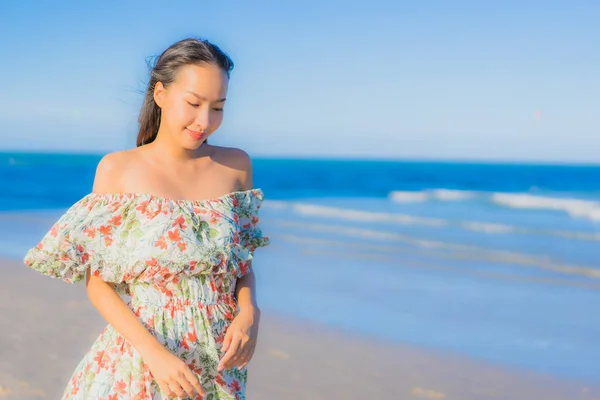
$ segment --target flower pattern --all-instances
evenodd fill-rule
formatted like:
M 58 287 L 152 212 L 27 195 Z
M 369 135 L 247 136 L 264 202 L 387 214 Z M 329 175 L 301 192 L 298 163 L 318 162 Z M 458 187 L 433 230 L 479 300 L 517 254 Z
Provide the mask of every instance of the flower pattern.
M 206 400 L 229 399 L 245 399 L 247 370 L 234 368 L 218 373 L 217 367 L 226 330 L 237 313 L 237 303 L 234 295 L 236 280 L 249 272 L 254 251 L 269 244 L 271 240 L 262 234 L 258 215 L 264 196 L 261 188 L 230 192 L 218 198 L 205 200 L 175 200 L 142 193 L 91 193 L 72 205 L 56 222 L 36 246 L 28 251 L 24 259 L 27 266 L 43 274 L 72 283 L 83 280 L 87 269 L 93 275 L 113 284 L 118 293 L 129 296 L 128 305 L 146 328 L 165 346 L 181 358 L 197 376 L 206 392 Z M 64 392 L 63 399 L 99 399 L 103 400 L 146 399 L 169 399 L 156 383 L 139 353 L 109 323 L 76 368 Z

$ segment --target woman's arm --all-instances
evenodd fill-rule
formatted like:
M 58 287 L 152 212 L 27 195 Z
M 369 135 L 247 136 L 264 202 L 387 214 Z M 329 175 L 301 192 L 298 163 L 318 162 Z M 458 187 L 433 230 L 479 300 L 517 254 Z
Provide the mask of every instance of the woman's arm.
M 239 309 L 239 313 L 234 319 L 227 330 L 221 350 L 224 354 L 218 366 L 218 370 L 222 370 L 231 368 L 235 366 L 242 368 L 249 362 L 253 355 L 257 340 L 260 317 L 260 310 L 257 303 L 256 294 L 256 286 L 255 275 L 252 269 L 251 259 L 248 263 L 249 271 L 242 277 L 237 279 L 235 292 Z M 239 181 L 240 185 L 240 190 L 248 190 L 253 187 L 252 178 L 252 164 L 249 156 L 243 151 L 236 149 L 235 159 L 240 173 Z
M 259 312 L 256 297 L 256 286 L 255 275 L 252 269 L 252 259 L 248 263 L 249 272 L 242 277 L 237 279 L 236 292 L 235 292 L 239 307 L 241 311 L 248 310 L 248 311 Z M 251 158 L 244 151 L 238 150 L 237 158 L 238 160 L 240 172 L 239 183 L 241 190 L 249 190 L 253 187 L 252 168 Z
M 185 363 L 161 344 L 146 328 L 116 292 L 111 284 L 107 283 L 95 276 L 90 276 L 89 271 L 86 275 L 86 286 L 89 299 L 105 320 L 133 346 L 139 353 L 144 361 L 148 366 L 154 378 L 164 392 L 171 395 L 175 394 L 180 397 L 185 397 L 185 393 L 191 397 L 195 397 L 194 388 L 200 395 L 204 393 L 197 378 Z
M 256 284 L 255 275 L 252 269 L 251 262 L 249 260 L 249 266 L 250 270 L 247 274 L 242 277 L 237 279 L 236 288 L 236 296 L 238 304 L 241 312 L 245 310 L 258 312 L 259 308 L 257 303 L 256 292 Z
M 255 290 L 255 278 L 253 272 L 250 272 L 237 280 L 236 289 L 236 293 L 238 301 L 239 312 L 227 329 L 221 351 L 225 353 L 221 359 L 218 366 L 219 371 L 231 368 L 235 366 L 242 368 L 246 366 L 253 356 L 257 340 L 260 318 L 260 311 L 256 303 Z
M 86 287 L 89 299 L 94 306 L 105 320 L 133 346 L 140 354 L 144 360 L 151 354 L 157 350 L 164 349 L 162 345 L 146 328 L 138 319 L 137 317 L 116 292 L 112 285 L 95 276 L 90 276 L 89 269 L 86 278 Z
M 256 293 L 256 284 L 255 275 L 252 268 L 252 259 L 248 263 L 249 272 L 237 280 L 236 287 L 236 296 L 240 310 L 241 311 L 248 311 L 259 316 L 260 311 L 257 304 Z M 240 151 L 239 155 L 241 175 L 239 179 L 242 190 L 249 190 L 253 187 L 252 168 L 251 158 L 244 152 Z
M 86 287 L 89 299 L 105 320 L 117 330 L 143 357 L 155 350 L 163 347 L 158 341 L 144 326 L 116 292 L 112 284 L 108 283 L 97 277 L 91 276 L 88 269 L 86 276 Z M 106 193 L 119 192 L 119 182 L 117 178 L 121 156 L 118 152 L 104 156 L 97 166 L 93 188 L 93 192 L 100 193 Z
M 133 312 L 115 291 L 113 285 L 95 276 L 91 276 L 89 269 L 86 273 L 86 287 L 89 299 L 105 320 L 135 348 L 149 368 L 154 378 L 165 393 L 185 397 L 186 392 L 189 396 L 194 397 L 194 388 L 200 394 L 204 393 L 197 378 L 185 363 L 160 343 L 146 328 Z M 118 163 L 119 153 L 106 156 L 101 160 L 97 168 L 93 191 L 110 193 L 119 191 L 115 187 L 117 180 L 115 172 L 119 172 Z

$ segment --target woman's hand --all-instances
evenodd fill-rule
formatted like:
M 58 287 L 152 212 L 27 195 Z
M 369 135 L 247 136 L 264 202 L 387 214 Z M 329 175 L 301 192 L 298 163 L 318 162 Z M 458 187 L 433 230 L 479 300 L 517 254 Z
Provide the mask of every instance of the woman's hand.
M 184 398 L 189 397 L 195 399 L 202 398 L 205 394 L 196 376 L 188 366 L 177 356 L 165 348 L 159 348 L 151 351 L 146 357 L 142 357 L 149 368 L 154 378 L 160 387 L 168 396 Z M 193 393 L 195 389 L 197 394 Z
M 222 349 L 225 354 L 222 358 L 218 366 L 218 372 L 236 366 L 241 369 L 247 365 L 253 355 L 257 341 L 258 328 L 260 317 L 260 311 L 254 307 L 250 307 L 241 310 L 232 322 L 226 332 Z
M 86 273 L 86 288 L 90 299 L 92 303 L 111 326 L 121 334 L 140 354 L 144 362 L 149 368 L 151 373 L 164 393 L 170 396 L 186 397 L 186 392 L 194 399 L 194 388 L 201 396 L 205 394 L 196 376 L 182 360 L 162 345 L 139 319 L 138 317 L 116 292 L 112 285 L 95 276 L 91 276 L 89 269 Z

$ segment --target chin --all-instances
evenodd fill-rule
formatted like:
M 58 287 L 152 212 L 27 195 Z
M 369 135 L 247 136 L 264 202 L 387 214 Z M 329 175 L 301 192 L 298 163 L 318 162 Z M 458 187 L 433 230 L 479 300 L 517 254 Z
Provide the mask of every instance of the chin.
M 194 150 L 198 149 L 201 145 L 203 143 L 199 142 L 194 144 L 186 143 L 182 145 L 184 146 L 181 146 L 187 150 Z
M 208 146 L 207 139 L 205 139 L 205 140 L 201 142 L 199 141 L 193 141 L 192 143 L 188 142 L 183 144 L 183 148 L 184 147 L 187 149 L 194 150 L 199 148 L 204 144 L 206 143 Z

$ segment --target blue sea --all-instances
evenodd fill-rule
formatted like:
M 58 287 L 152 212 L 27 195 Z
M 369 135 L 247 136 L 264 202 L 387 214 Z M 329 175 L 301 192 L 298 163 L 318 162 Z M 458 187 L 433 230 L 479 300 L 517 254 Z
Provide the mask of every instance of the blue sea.
M 257 250 L 255 264 L 258 281 L 258 299 L 263 309 L 307 319 L 374 338 L 464 354 L 495 363 L 600 383 L 600 319 L 596 313 L 600 305 L 600 166 L 297 159 L 254 159 L 254 186 L 262 188 L 267 196 L 260 215 L 264 233 L 273 240 L 270 247 Z M 2 256 L 19 259 L 34 245 L 66 208 L 90 192 L 96 165 L 102 155 L 81 155 L 0 153 L 0 251 Z

